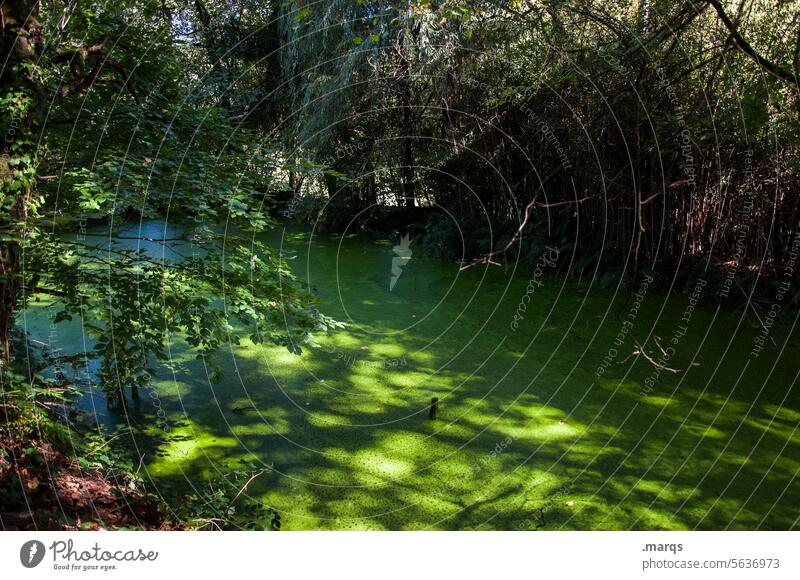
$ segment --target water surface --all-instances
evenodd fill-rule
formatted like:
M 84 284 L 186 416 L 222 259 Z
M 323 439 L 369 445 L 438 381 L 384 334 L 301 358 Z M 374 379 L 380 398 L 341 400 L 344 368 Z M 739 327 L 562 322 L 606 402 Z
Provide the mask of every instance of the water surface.
M 319 345 L 298 356 L 273 345 L 227 345 L 220 355 L 226 374 L 218 384 L 209 380 L 206 367 L 176 338 L 170 346 L 174 369 L 162 367 L 154 384 L 154 395 L 165 410 L 172 430 L 165 440 L 157 426 L 152 398 L 143 397 L 125 418 L 107 410 L 101 392 L 87 393 L 80 403 L 108 427 L 133 424 L 144 470 L 162 489 L 201 487 L 212 477 L 225 477 L 248 466 L 266 470 L 247 490 L 281 512 L 284 529 L 786 529 L 796 526 L 800 502 L 797 375 L 800 350 L 790 319 L 773 328 L 768 345 L 757 359 L 750 355 L 758 330 L 741 309 L 691 308 L 689 296 L 662 297 L 649 289 L 639 300 L 544 267 L 541 276 L 514 267 L 478 267 L 459 272 L 459 265 L 423 259 L 413 245 L 392 285 L 393 246 L 400 241 L 329 235 L 277 228 L 263 238 L 289 258 L 293 271 L 323 299 L 322 310 L 349 327 L 319 338 Z M 33 304 L 23 319 L 33 336 L 70 352 L 92 348 L 78 321 L 62 324 L 50 334 L 47 301 Z M 675 348 L 668 365 L 682 372 L 664 371 L 633 351 L 653 334 L 662 348 Z M 180 228 L 148 221 L 122 230 L 153 238 L 172 237 Z M 142 244 L 152 256 L 178 258 L 174 250 L 151 242 Z M 432 396 L 440 400 L 438 421 L 426 419 Z M 659 347 L 651 339 L 646 350 L 657 361 Z

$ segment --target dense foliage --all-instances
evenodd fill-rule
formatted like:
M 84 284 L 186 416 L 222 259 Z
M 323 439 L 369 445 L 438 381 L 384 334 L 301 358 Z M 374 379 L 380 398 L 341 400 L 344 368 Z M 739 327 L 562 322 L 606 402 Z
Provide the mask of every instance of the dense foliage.
M 266 210 L 278 163 L 268 141 L 240 125 L 232 112 L 205 98 L 205 72 L 190 69 L 171 20 L 148 3 L 120 3 L 114 6 L 30 2 L 6 18 L 8 50 L 15 57 L 4 72 L 5 131 L 11 138 L 3 187 L 5 231 L 3 265 L 5 362 L 11 359 L 10 331 L 14 314 L 32 296 L 43 293 L 61 297 L 62 308 L 53 322 L 79 315 L 96 340 L 95 354 L 101 362 L 101 380 L 114 401 L 120 402 L 128 385 L 135 390 L 147 383 L 149 356 L 162 357 L 170 335 L 182 335 L 214 369 L 213 352 L 231 336 L 231 319 L 246 325 L 253 341 L 273 340 L 295 351 L 327 322 L 314 308 L 312 295 L 296 283 L 278 255 L 250 238 L 273 223 Z M 156 216 L 187 225 L 190 234 L 181 239 L 140 239 L 171 246 L 181 241 L 188 256 L 173 261 L 167 252 L 148 253 L 142 248 L 118 247 L 115 242 L 125 238 L 118 230 L 126 221 Z M 90 226 L 100 224 L 110 233 L 92 235 Z
M 63 418 L 50 412 L 74 393 L 54 367 L 95 365 L 85 379 L 102 384 L 110 404 L 120 409 L 150 383 L 155 359 L 166 359 L 170 340 L 184 339 L 217 377 L 216 351 L 239 336 L 281 344 L 296 353 L 318 333 L 338 324 L 316 310 L 314 294 L 292 276 L 281 256 L 253 236 L 275 224 L 278 213 L 334 230 L 410 231 L 415 244 L 439 258 L 471 265 L 516 261 L 533 266 L 547 246 L 558 248 L 562 269 L 605 285 L 631 287 L 644 272 L 657 276 L 665 289 L 685 291 L 697 276 L 711 277 L 718 297 L 748 297 L 782 273 L 798 229 L 800 6 L 797 1 L 645 0 L 634 2 L 527 0 L 407 0 L 399 3 L 364 0 L 113 0 L 20 0 L 2 3 L 2 68 L 0 72 L 0 129 L 4 136 L 0 170 L 0 363 L 5 421 L 21 439 L 46 423 L 49 440 L 63 440 Z M 58 357 L 31 343 L 17 322 L 28 302 L 45 296 L 55 299 L 54 323 L 79 317 L 94 342 L 88 357 Z M 154 216 L 183 226 L 180 236 L 144 237 L 134 225 Z M 26 413 L 42 413 L 42 422 L 24 423 Z
M 334 180 L 324 173 L 303 183 L 299 193 L 319 199 L 316 218 L 336 229 L 366 207 L 383 210 L 362 215 L 359 225 L 380 229 L 374 218 L 393 220 L 391 206 L 415 206 L 420 210 L 399 220 L 417 225 L 419 239 L 436 253 L 467 259 L 509 246 L 504 257 L 535 262 L 546 243 L 557 244 L 571 260 L 572 271 L 613 284 L 634 279 L 644 269 L 661 273 L 664 287 L 684 291 L 693 272 L 716 271 L 718 292 L 744 299 L 757 276 L 769 278 L 781 270 L 792 244 L 798 209 L 798 7 L 796 3 L 690 1 L 686 2 L 476 2 L 454 1 L 405 3 L 345 2 L 312 3 L 282 17 L 287 40 L 283 72 L 289 111 L 281 128 L 297 140 L 290 154 L 348 176 Z M 467 256 L 460 256 L 463 234 Z

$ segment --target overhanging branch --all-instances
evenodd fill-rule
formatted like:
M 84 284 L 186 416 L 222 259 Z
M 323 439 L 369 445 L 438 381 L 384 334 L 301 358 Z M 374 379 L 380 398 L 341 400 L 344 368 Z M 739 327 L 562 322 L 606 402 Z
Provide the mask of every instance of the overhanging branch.
M 731 35 L 731 39 L 738 50 L 747 56 L 757 64 L 763 70 L 777 79 L 794 88 L 798 88 L 798 80 L 795 74 L 768 60 L 756 52 L 746 39 L 740 34 L 737 28 L 725 11 L 724 8 L 719 0 L 706 0 L 714 9 L 722 23 Z

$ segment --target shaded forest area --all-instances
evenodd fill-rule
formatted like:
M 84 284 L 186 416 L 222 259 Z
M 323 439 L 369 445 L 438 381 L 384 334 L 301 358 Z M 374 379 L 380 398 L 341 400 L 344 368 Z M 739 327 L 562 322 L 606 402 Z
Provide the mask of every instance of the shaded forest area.
M 502 265 L 532 270 L 545 252 L 558 248 L 558 273 L 631 293 L 645 276 L 666 293 L 689 293 L 699 279 L 709 286 L 705 300 L 750 309 L 761 325 L 777 292 L 785 313 L 800 305 L 798 216 L 800 212 L 800 2 L 756 0 L 640 0 L 629 2 L 537 0 L 408 0 L 400 3 L 365 0 L 112 0 L 3 0 L 0 108 L 4 152 L 0 158 L 0 366 L 1 378 L 0 512 L 4 528 L 106 526 L 225 527 L 217 513 L 248 484 L 247 474 L 184 502 L 185 512 L 172 513 L 108 436 L 83 436 L 71 403 L 83 382 L 99 381 L 109 405 L 118 410 L 152 392 L 153 360 L 167 360 L 169 339 L 179 334 L 215 378 L 221 371 L 215 355 L 242 324 L 248 341 L 281 345 L 298 355 L 320 334 L 343 326 L 319 311 L 319 297 L 292 274 L 280 253 L 253 238 L 281 221 L 293 221 L 335 233 L 409 234 L 415 249 L 465 268 Z M 90 228 L 155 218 L 191 225 L 187 236 L 139 239 L 143 242 L 188 244 L 180 261 L 152 258 L 139 249 L 108 249 Z M 32 341 L 25 331 L 24 314 L 31 302 L 56 299 L 51 323 L 82 319 L 94 346 L 80 355 L 66 354 L 50 342 Z M 281 520 L 269 509 L 258 527 L 279 529 Z M 108 501 L 95 502 L 74 490 L 83 485 Z

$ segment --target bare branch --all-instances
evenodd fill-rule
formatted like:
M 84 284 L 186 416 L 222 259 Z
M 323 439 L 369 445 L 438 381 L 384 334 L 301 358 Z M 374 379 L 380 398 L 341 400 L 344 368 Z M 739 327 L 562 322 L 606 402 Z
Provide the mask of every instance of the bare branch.
M 734 43 L 737 49 L 756 63 L 763 70 L 779 80 L 794 88 L 798 88 L 798 79 L 794 74 L 774 63 L 768 60 L 756 52 L 743 36 L 739 32 L 737 28 L 725 11 L 719 0 L 706 0 L 714 9 L 725 27 L 729 32 Z
M 632 354 L 637 356 L 641 355 L 649 362 L 658 369 L 673 373 L 678 373 L 682 370 L 668 367 L 658 362 L 648 355 L 643 346 L 636 341 L 634 341 L 636 348 Z

